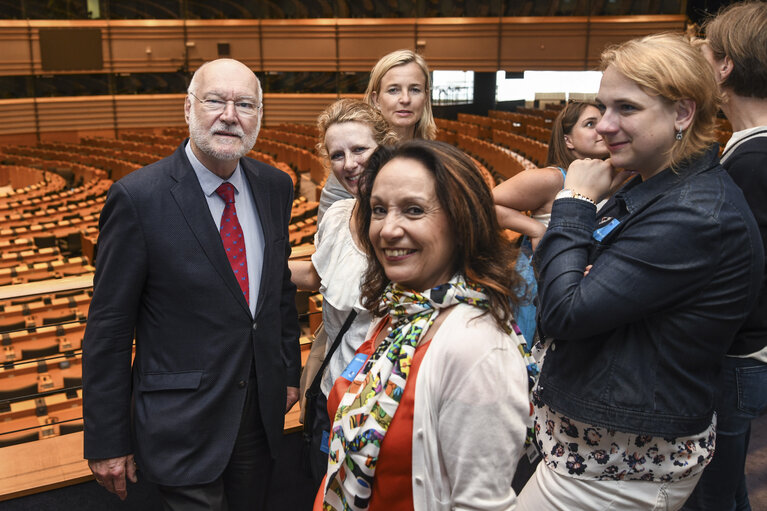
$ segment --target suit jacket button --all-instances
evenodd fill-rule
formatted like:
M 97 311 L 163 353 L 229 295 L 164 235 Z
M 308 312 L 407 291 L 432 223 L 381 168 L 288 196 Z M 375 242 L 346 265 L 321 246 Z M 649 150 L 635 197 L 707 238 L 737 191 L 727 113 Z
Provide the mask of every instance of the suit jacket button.
M 246 381 L 242 380 L 240 380 L 237 385 L 238 385 L 239 388 L 245 388 L 247 384 Z
M 257 330 L 257 323 L 255 322 L 253 322 L 252 326 L 252 330 Z

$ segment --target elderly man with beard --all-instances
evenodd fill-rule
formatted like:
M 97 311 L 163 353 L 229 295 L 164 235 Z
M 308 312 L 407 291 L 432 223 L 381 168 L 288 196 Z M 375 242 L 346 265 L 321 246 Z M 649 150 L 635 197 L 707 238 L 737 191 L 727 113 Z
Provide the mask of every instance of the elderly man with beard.
M 101 217 L 94 290 L 83 346 L 84 423 L 85 427 L 84 454 L 98 483 L 124 500 L 127 496 L 126 479 L 136 482 L 137 473 L 158 485 L 167 510 L 261 509 L 264 505 L 272 467 L 279 446 L 286 412 L 297 401 L 300 366 L 299 328 L 287 260 L 289 253 L 288 228 L 293 196 L 292 182 L 285 173 L 245 156 L 256 142 L 262 115 L 262 91 L 254 73 L 237 60 L 222 59 L 203 64 L 192 77 L 185 103 L 185 116 L 191 134 L 172 156 L 125 176 L 111 187 Z M 136 354 L 131 367 L 133 336 Z

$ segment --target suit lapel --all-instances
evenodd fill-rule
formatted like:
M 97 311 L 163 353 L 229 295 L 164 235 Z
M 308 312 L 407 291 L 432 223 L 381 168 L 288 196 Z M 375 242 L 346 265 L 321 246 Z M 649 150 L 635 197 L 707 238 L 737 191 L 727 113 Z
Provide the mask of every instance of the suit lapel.
M 270 199 L 269 194 L 265 191 L 262 180 L 259 180 L 260 169 L 257 162 L 242 158 L 241 163 L 244 174 L 248 180 L 262 229 L 264 240 L 264 254 L 261 274 L 260 279 L 259 294 L 254 317 L 257 317 L 264 301 L 264 292 L 266 288 L 266 282 L 267 276 L 272 267 L 272 265 L 270 245 L 274 238 L 273 227 L 273 220 L 270 214 L 271 209 L 269 203 Z
M 173 167 L 172 176 L 177 182 L 171 187 L 170 192 L 176 202 L 190 229 L 198 241 L 202 249 L 225 284 L 250 316 L 250 310 L 233 273 L 221 241 L 220 235 L 212 218 L 203 192 L 193 169 L 184 152 L 186 140 L 174 155 L 177 161 Z

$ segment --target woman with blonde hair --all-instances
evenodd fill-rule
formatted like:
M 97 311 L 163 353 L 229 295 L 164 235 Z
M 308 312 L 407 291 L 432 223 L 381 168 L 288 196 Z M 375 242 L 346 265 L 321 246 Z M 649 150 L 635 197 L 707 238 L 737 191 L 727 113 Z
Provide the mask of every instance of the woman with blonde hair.
M 433 117 L 431 101 L 431 80 L 427 63 L 422 56 L 410 50 L 397 50 L 382 57 L 373 67 L 364 99 L 367 103 L 380 110 L 384 117 L 397 134 L 400 141 L 415 139 L 435 139 L 437 128 Z
M 431 101 L 431 81 L 428 66 L 423 57 L 413 51 L 404 49 L 392 52 L 381 58 L 372 69 L 364 101 L 379 111 L 401 142 L 413 139 L 435 139 L 437 128 L 433 117 Z M 331 174 L 322 191 L 318 216 L 320 221 L 326 209 L 336 200 L 350 197 Z
M 304 424 L 314 432 L 310 456 L 312 471 L 318 485 L 325 470 L 327 461 L 327 449 L 323 447 L 323 431 L 327 434 L 329 423 L 326 410 L 326 397 L 335 380 L 351 359 L 364 339 L 371 317 L 360 304 L 360 284 L 366 263 L 357 234 L 354 212 L 357 206 L 358 183 L 370 157 L 379 145 L 395 143 L 396 138 L 386 122 L 377 111 L 362 101 L 351 99 L 341 99 L 328 106 L 318 117 L 317 124 L 320 135 L 317 150 L 336 179 L 353 198 L 336 201 L 328 210 L 319 225 L 315 238 L 315 252 L 310 261 L 289 261 L 293 282 L 299 289 L 319 291 L 323 294 L 322 314 L 327 341 L 326 352 L 338 335 L 351 312 L 356 310 L 356 316 L 341 339 L 341 343 L 329 361 L 320 387 L 321 395 L 314 410 L 315 424 Z
M 761 285 L 764 255 L 757 225 L 741 192 L 719 164 L 713 129 L 719 102 L 716 86 L 704 57 L 681 35 L 662 34 L 629 41 L 602 52 L 603 75 L 596 101 L 603 113 L 597 127 L 611 155 L 608 160 L 577 160 L 570 165 L 565 182 L 552 207 L 550 226 L 537 248 L 535 262 L 539 275 L 539 328 L 542 335 L 552 339 L 534 396 L 536 442 L 544 459 L 519 496 L 519 510 L 678 510 L 684 503 L 714 452 L 715 420 L 713 403 L 722 359 L 734 335 L 753 307 Z M 596 203 L 607 195 L 613 183 L 626 177 L 617 168 L 637 174 L 596 214 Z

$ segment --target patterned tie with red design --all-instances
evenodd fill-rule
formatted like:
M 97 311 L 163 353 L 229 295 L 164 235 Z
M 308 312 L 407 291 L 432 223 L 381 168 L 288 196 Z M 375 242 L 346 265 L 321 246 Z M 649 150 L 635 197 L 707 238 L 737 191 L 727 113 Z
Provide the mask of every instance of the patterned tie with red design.
M 225 250 L 234 274 L 246 300 L 249 304 L 249 285 L 246 254 L 246 250 L 244 238 L 240 224 L 237 218 L 234 196 L 234 186 L 230 183 L 224 183 L 217 188 L 216 192 L 226 203 L 221 219 L 220 233 Z

